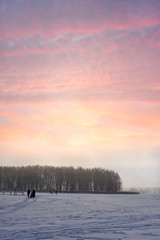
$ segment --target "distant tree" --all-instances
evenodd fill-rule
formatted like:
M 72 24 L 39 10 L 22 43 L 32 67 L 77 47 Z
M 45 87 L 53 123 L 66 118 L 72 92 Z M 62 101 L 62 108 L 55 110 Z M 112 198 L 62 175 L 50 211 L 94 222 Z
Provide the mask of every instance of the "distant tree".
M 99 168 L 89 169 L 85 169 L 81 167 L 76 168 L 70 167 L 60 167 L 40 166 L 36 166 L 18 167 L 0 167 L 0 190 L 15 190 L 13 189 L 22 190 L 32 189 L 34 188 L 38 191 L 53 191 L 57 190 L 61 192 L 63 191 L 74 192 L 110 192 L 108 193 L 119 192 L 121 189 L 121 179 L 117 173 L 113 171 L 105 169 Z

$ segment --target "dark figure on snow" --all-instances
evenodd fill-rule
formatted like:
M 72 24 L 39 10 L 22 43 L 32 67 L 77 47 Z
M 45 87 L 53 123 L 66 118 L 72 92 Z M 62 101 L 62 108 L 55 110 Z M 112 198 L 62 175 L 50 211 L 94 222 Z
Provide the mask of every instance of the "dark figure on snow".
M 34 199 L 35 195 L 35 190 L 33 188 L 32 192 L 32 196 Z
M 29 199 L 30 194 L 30 190 L 28 188 L 27 193 Z

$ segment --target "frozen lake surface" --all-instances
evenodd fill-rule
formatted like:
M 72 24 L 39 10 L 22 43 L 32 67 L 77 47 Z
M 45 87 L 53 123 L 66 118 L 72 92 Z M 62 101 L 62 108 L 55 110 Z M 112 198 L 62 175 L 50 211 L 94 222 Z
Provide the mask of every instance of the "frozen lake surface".
M 48 239 L 62 239 L 67 240 L 72 239 L 83 240 L 91 239 L 122 240 L 126 239 L 135 240 L 139 240 L 143 239 L 148 240 L 160 240 L 160 194 L 121 195 L 85 194 L 56 194 L 37 193 L 35 199 L 28 199 L 27 194 L 23 195 L 19 194 L 15 195 L 5 194 L 0 193 L 0 240 L 9 239 L 15 240 Z

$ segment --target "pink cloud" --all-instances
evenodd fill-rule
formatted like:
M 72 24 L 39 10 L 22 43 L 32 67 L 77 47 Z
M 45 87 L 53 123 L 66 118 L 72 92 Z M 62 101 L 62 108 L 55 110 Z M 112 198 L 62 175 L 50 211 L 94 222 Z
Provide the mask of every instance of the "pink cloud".
M 44 2 L 20 1 L 22 2 L 11 1 L 13 2 L 7 1 L 2 2 L 1 15 L 1 27 L 2 31 L 1 35 L 1 39 L 12 38 L 17 39 L 24 36 L 41 35 L 49 37 L 70 32 L 75 34 L 80 33 L 88 34 L 93 33 L 95 34 L 107 30 L 116 29 L 120 30 L 135 29 L 140 29 L 147 26 L 156 25 L 160 23 L 160 8 L 158 3 L 152 5 L 149 1 L 141 2 L 137 1 L 133 3 L 118 1 L 110 2 L 102 0 L 98 1 L 77 1 L 69 0 L 67 3 L 63 0 L 60 1 Z M 153 14 L 150 14 L 149 10 L 152 10 Z
M 11 36 L 5 41 L 1 41 L 0 45 L 1 55 L 1 82 L 0 87 L 2 91 L 1 98 L 7 101 L 41 101 L 61 98 L 72 99 L 76 97 L 81 99 L 92 98 L 98 98 L 110 100 L 143 101 L 159 101 L 159 76 L 160 76 L 158 64 L 159 48 L 159 34 L 160 30 L 159 25 L 154 25 L 159 23 L 159 3 L 150 4 L 150 1 L 146 1 L 145 7 L 141 8 L 144 2 L 135 1 L 134 4 L 123 1 L 110 2 L 101 0 L 97 2 L 95 1 L 82 1 L 80 2 L 70 1 L 66 6 L 63 0 L 60 1 L 40 2 L 37 6 L 37 2 L 28 1 L 14 2 L 14 9 L 9 0 L 2 3 L 1 15 L 2 23 L 2 32 Z

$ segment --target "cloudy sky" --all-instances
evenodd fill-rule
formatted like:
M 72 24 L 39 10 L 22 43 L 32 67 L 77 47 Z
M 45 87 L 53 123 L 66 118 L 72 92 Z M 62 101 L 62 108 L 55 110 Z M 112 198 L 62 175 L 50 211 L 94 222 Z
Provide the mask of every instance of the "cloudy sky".
M 140 186 L 159 187 L 160 183 L 159 173 L 160 169 L 160 0 L 154 0 L 63 0 L 0 0 L 0 165 L 5 166 L 47 165 L 58 166 L 81 166 L 87 168 L 101 167 L 117 171 L 122 179 L 124 187 Z

